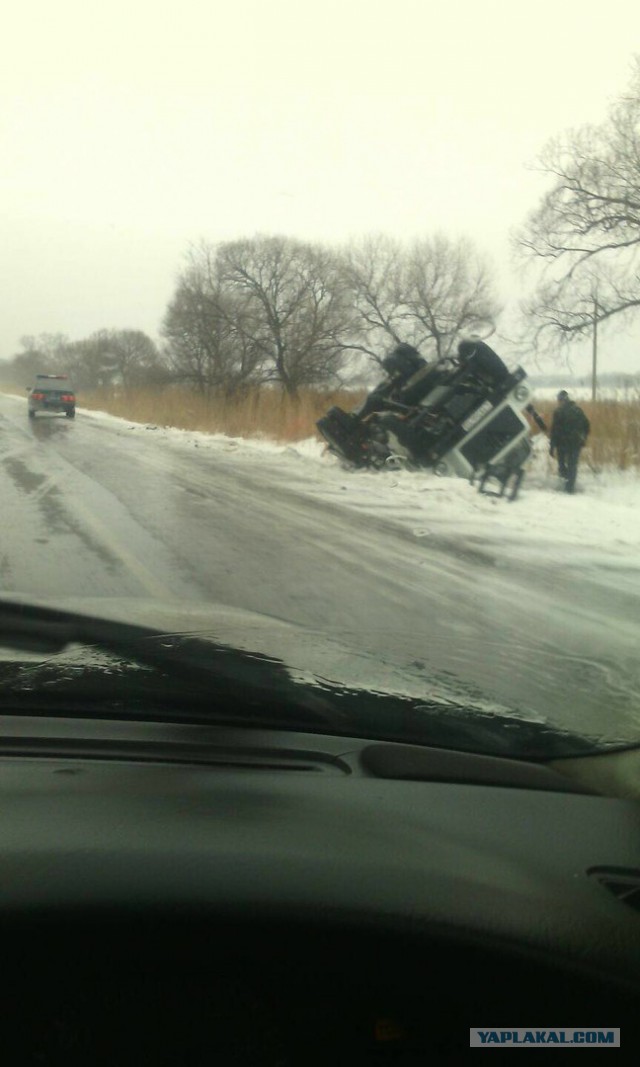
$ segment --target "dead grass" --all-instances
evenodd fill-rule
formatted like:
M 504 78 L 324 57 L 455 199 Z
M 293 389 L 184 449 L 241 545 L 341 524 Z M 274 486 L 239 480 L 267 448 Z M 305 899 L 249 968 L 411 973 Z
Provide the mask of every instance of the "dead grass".
M 304 390 L 296 401 L 276 389 L 257 389 L 237 400 L 217 397 L 206 398 L 184 388 L 173 387 L 159 392 L 141 389 L 125 391 L 119 390 L 99 390 L 89 394 L 78 395 L 78 405 L 136 421 L 212 433 L 222 433 L 237 437 L 266 437 L 283 443 L 299 441 L 314 435 L 316 420 L 335 404 L 351 409 L 360 401 L 360 396 L 351 392 Z

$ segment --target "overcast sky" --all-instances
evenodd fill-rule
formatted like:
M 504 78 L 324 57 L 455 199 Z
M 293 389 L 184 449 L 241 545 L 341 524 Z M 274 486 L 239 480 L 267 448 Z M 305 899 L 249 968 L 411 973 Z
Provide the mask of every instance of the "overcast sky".
M 629 85 L 632 55 L 640 52 L 639 0 L 609 0 L 601 5 L 577 0 L 541 0 L 525 5 L 514 0 L 327 0 L 311 6 L 289 0 L 236 0 L 228 6 L 208 0 L 22 0 L 4 13 L 0 70 L 0 186 L 2 193 L 0 303 L 0 358 L 16 353 L 21 335 L 61 331 L 75 340 L 101 328 L 140 328 L 156 336 L 189 243 L 277 232 L 334 243 L 375 230 L 407 238 L 440 231 L 468 235 L 495 260 L 505 301 L 518 291 L 508 258 L 508 234 L 535 207 L 545 184 L 529 166 L 551 136 L 575 125 L 603 120 L 610 102 Z M 623 334 L 603 339 L 603 358 L 617 369 L 640 370 L 640 322 Z M 578 356 L 574 368 L 582 373 L 588 362 Z

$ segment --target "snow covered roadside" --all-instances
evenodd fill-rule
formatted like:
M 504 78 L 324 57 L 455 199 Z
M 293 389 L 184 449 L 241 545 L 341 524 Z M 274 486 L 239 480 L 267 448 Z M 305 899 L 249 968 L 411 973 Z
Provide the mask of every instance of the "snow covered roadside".
M 152 436 L 169 448 L 206 452 L 249 472 L 259 471 L 264 480 L 323 502 L 391 523 L 421 539 L 455 538 L 457 544 L 478 551 L 499 549 L 500 557 L 574 568 L 604 567 L 613 581 L 615 572 L 635 571 L 640 582 L 640 478 L 636 472 L 596 471 L 589 468 L 587 452 L 581 462 L 576 496 L 567 496 L 557 476 L 555 463 L 548 457 L 548 441 L 543 436 L 536 437 L 534 455 L 518 499 L 514 502 L 483 495 L 462 479 L 440 478 L 431 472 L 392 471 L 376 472 L 347 470 L 314 438 L 292 445 L 280 445 L 268 440 L 244 439 L 136 423 L 97 411 L 79 410 L 81 417 L 106 423 L 119 434 Z

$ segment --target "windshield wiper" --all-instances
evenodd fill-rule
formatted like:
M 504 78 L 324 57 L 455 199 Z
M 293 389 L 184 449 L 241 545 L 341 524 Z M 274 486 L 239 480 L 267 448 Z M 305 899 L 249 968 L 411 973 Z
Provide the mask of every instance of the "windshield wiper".
M 55 658 L 17 665 L 5 662 L 0 681 L 6 711 L 10 693 L 14 711 L 26 707 L 30 713 L 148 719 L 152 717 L 212 724 L 329 732 L 338 735 L 407 742 L 499 756 L 545 759 L 587 754 L 603 747 L 602 739 L 595 740 L 505 711 L 492 713 L 472 705 L 359 688 L 304 672 L 298 675 L 295 664 L 190 632 L 170 633 L 145 626 L 92 617 L 48 607 L 0 600 L 0 646 Z M 63 664 L 55 656 L 77 646 L 114 657 L 104 668 Z
M 150 696 L 160 706 L 168 704 L 176 711 L 176 700 L 184 704 L 190 714 L 200 711 L 219 722 L 223 717 L 236 725 L 278 720 L 274 725 L 319 726 L 344 726 L 344 716 L 311 687 L 296 685 L 284 663 L 278 659 L 189 633 L 170 633 L 139 625 L 92 617 L 37 605 L 0 601 L 0 645 L 18 651 L 54 656 L 77 645 L 108 653 L 116 658 L 117 674 L 110 687 L 107 673 L 98 671 L 99 688 L 85 683 L 85 672 L 64 674 L 53 661 L 23 667 L 21 673 L 30 672 L 34 682 L 48 672 L 45 700 L 42 685 L 33 685 L 30 690 L 31 707 L 38 703 L 45 712 L 56 703 L 56 687 L 66 708 L 69 704 L 69 686 L 55 686 L 55 681 L 75 683 L 71 686 L 81 704 L 90 696 L 98 697 L 103 708 L 108 696 L 117 696 L 120 709 L 131 697 L 133 714 L 143 692 L 148 710 Z M 140 666 L 150 668 L 141 677 Z

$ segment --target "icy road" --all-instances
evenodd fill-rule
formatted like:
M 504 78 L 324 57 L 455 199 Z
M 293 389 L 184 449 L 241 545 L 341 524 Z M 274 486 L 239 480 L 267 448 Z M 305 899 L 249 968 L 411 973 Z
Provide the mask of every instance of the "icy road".
M 1 595 L 151 598 L 221 603 L 272 615 L 319 630 L 346 635 L 351 643 L 418 667 L 431 679 L 457 679 L 470 694 L 591 732 L 610 715 L 624 735 L 637 736 L 640 721 L 640 481 L 632 476 L 593 472 L 583 463 L 578 496 L 561 494 L 543 442 L 518 501 L 511 503 L 480 495 L 466 483 L 411 472 L 348 473 L 313 440 L 293 448 L 141 425 L 79 409 L 76 420 L 43 416 L 28 421 L 24 399 L 0 395 L 0 485 L 2 493 Z

